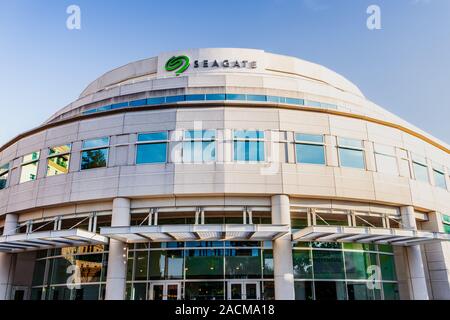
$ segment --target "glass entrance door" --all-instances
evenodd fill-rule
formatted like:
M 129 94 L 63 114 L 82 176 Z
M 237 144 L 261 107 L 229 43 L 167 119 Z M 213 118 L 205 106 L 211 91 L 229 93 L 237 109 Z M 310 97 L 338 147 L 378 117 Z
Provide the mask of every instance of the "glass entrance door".
M 228 281 L 228 300 L 260 300 L 260 289 L 259 282 L 255 281 Z
M 178 282 L 160 282 L 156 283 L 151 283 L 150 286 L 150 294 L 149 296 L 150 300 L 180 300 L 181 298 L 181 284 Z

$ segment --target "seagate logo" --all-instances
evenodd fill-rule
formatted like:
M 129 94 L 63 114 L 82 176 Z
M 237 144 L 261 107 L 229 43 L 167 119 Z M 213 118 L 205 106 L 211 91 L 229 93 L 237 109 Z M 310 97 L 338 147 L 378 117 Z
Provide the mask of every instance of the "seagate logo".
M 165 65 L 165 70 L 169 72 L 175 71 L 176 76 L 180 75 L 182 73 L 190 66 L 190 62 L 189 57 L 188 57 L 184 55 L 179 55 L 181 56 L 174 56 L 167 61 Z

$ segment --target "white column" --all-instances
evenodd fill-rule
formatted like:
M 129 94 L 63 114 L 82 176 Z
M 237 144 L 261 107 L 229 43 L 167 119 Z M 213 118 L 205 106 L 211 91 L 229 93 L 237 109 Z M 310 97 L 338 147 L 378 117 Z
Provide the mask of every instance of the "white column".
M 409 272 L 409 278 L 408 280 L 409 284 L 410 298 L 413 300 L 429 300 L 427 285 L 425 274 L 424 264 L 422 258 L 421 248 L 420 245 L 415 245 L 406 247 L 406 254 L 407 264 Z M 414 208 L 411 206 L 401 207 L 401 213 L 403 228 L 408 229 L 417 230 L 417 226 L 414 212 Z
M 273 241 L 274 280 L 275 294 L 275 300 L 295 300 L 292 251 L 291 234 L 290 231 L 289 233 Z M 276 195 L 271 197 L 272 211 L 272 224 L 280 224 L 291 225 L 290 216 L 290 206 L 289 197 L 286 195 Z
M 125 300 L 126 282 L 127 260 L 126 252 L 127 245 L 121 241 L 110 239 L 108 261 L 107 276 L 105 300 Z M 113 202 L 112 221 L 111 226 L 130 226 L 130 199 L 124 198 L 115 198 Z
M 0 253 L 0 300 L 9 300 L 10 297 L 15 266 L 16 256 L 15 254 L 7 253 Z M 18 216 L 14 214 L 7 214 L 5 218 L 5 223 L 4 228 L 3 235 L 11 235 L 17 233 L 18 221 Z

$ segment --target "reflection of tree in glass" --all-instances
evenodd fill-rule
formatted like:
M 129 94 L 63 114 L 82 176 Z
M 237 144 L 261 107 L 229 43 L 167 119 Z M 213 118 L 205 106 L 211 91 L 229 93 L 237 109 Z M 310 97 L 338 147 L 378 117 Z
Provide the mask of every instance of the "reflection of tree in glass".
M 82 159 L 82 169 L 88 169 L 101 167 L 105 167 L 106 165 L 106 149 L 99 149 L 95 150 L 90 150 L 83 152 Z

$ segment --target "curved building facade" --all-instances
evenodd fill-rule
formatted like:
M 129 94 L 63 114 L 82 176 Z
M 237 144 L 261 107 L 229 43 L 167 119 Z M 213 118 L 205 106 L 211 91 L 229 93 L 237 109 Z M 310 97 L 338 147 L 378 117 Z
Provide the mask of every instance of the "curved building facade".
M 323 299 L 346 300 L 387 299 L 450 299 L 450 147 L 366 99 L 357 86 L 325 67 L 294 58 L 251 49 L 227 49 L 215 48 L 163 53 L 156 57 L 134 62 L 108 72 L 90 84 L 74 102 L 60 110 L 42 125 L 18 136 L 0 148 L 0 299 L 76 299 L 193 299 Z

